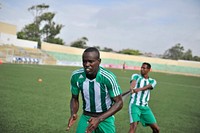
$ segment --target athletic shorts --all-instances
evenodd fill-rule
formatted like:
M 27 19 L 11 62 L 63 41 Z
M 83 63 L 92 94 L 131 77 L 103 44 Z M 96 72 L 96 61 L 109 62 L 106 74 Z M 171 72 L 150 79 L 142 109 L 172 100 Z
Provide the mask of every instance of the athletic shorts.
M 147 125 L 152 124 L 156 123 L 156 120 L 154 115 L 149 106 L 139 106 L 134 104 L 130 104 L 129 107 L 129 113 L 130 119 L 130 123 L 137 122 L 141 122 L 143 126 L 149 126 Z
M 113 116 L 111 116 L 109 117 L 103 121 L 101 122 L 100 123 L 96 129 L 91 133 L 114 133 L 116 132 L 115 127 L 115 117 Z M 88 121 L 91 117 L 92 116 L 87 116 L 83 114 L 82 114 L 79 121 L 76 133 L 85 133 L 87 126 L 89 125 Z

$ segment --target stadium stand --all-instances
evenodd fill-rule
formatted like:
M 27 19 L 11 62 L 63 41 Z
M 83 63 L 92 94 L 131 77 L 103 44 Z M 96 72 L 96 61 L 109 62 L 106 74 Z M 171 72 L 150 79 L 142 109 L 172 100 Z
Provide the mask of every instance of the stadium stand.
M 143 62 L 150 62 L 152 65 L 152 71 L 171 73 L 179 74 L 188 75 L 200 76 L 200 62 L 189 61 L 177 60 L 173 60 L 157 58 L 150 57 L 138 56 L 127 55 L 109 52 L 102 52 L 101 50 L 101 55 L 102 61 L 101 65 L 106 67 L 113 68 L 117 68 L 122 69 L 123 62 L 125 61 L 126 63 L 126 69 L 139 70 L 142 63 Z M 80 67 L 82 65 L 81 61 L 82 57 L 81 56 L 84 49 L 77 48 L 52 44 L 46 43 L 42 43 L 42 50 L 54 57 L 57 61 L 57 65 L 63 64 L 64 65 L 77 65 L 77 63 Z
M 42 42 L 41 49 L 37 49 L 37 42 L 30 41 L 26 40 L 21 40 L 16 37 L 17 27 L 14 25 L 0 22 L 0 59 L 1 63 L 13 63 L 34 64 L 38 64 L 59 65 L 63 65 L 82 66 L 82 60 L 81 56 L 84 50 L 84 49 L 77 48 Z M 189 61 L 177 60 L 171 60 L 156 58 L 140 56 L 136 56 L 120 54 L 116 53 L 108 52 L 101 52 L 102 61 L 101 65 L 111 68 L 118 68 L 122 69 L 123 62 L 126 62 L 126 69 L 139 70 L 142 62 L 148 62 L 152 64 L 153 71 L 163 72 L 168 73 L 172 73 L 188 75 L 200 76 L 200 62 Z
M 54 65 L 56 64 L 56 60 L 51 56 L 44 52 L 39 49 L 27 48 L 20 47 L 12 45 L 0 45 L 0 59 L 5 63 L 11 63 L 28 64 L 45 64 Z
M 78 66 L 82 66 L 82 59 L 81 55 L 83 51 L 83 49 L 75 48 L 71 47 L 45 43 L 46 46 L 41 49 L 43 50 L 31 48 L 24 48 L 12 45 L 0 45 L 0 60 L 3 62 L 11 63 L 30 64 L 38 64 L 59 65 Z M 149 57 L 134 56 L 118 54 L 117 53 L 101 52 L 102 63 L 101 64 L 102 66 L 110 68 L 115 68 L 122 69 L 122 65 L 125 60 L 126 62 L 126 69 L 139 70 L 140 68 L 141 63 L 145 61 L 150 62 L 152 65 L 153 71 L 178 74 L 189 75 L 200 76 L 200 62 L 193 62 L 178 60 L 180 61 L 162 59 Z

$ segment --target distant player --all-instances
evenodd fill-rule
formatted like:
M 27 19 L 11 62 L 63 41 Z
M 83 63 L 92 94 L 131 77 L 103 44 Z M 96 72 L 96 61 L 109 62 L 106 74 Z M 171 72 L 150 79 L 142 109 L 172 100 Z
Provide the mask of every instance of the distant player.
M 125 71 L 126 67 L 126 63 L 124 61 L 123 66 L 123 71 Z
M 148 63 L 144 62 L 141 67 L 141 74 L 134 74 L 132 75 L 130 83 L 130 87 L 133 93 L 132 92 L 131 99 L 129 105 L 130 126 L 129 133 L 134 133 L 136 132 L 136 128 L 139 122 L 141 122 L 143 126 L 150 126 L 153 132 L 154 133 L 159 133 L 159 128 L 156 121 L 155 117 L 152 111 L 148 105 L 148 102 L 150 98 L 150 91 L 154 88 L 156 84 L 156 80 L 149 77 L 148 74 L 151 68 L 151 65 Z
M 77 70 L 72 73 L 71 80 L 71 91 L 72 95 L 70 104 L 71 114 L 68 122 L 68 126 L 67 131 L 73 125 L 77 118 L 77 114 L 79 107 L 79 92 L 82 96 L 83 104 L 82 110 L 83 108 L 83 113 L 80 117 L 80 120 L 77 129 L 76 133 L 89 133 L 93 132 L 98 133 L 116 133 L 115 124 L 115 119 L 113 115 L 121 109 L 123 105 L 120 86 L 119 86 L 115 76 L 112 72 L 105 69 L 99 66 L 101 62 L 99 50 L 93 47 L 88 47 L 84 52 L 82 56 L 83 68 Z

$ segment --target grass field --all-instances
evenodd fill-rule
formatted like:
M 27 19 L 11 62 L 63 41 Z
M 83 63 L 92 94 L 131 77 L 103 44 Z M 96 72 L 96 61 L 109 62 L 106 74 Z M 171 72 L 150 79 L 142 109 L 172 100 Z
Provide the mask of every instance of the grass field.
M 69 106 L 69 101 L 71 96 L 69 88 L 69 81 L 71 73 L 76 67 L 30 65 L 2 64 L 0 66 L 0 132 L 3 133 L 64 133 L 67 126 L 68 119 L 70 115 Z M 151 72 L 150 75 L 156 79 L 158 83 L 155 89 L 151 93 L 151 99 L 149 104 L 155 115 L 162 133 L 200 133 L 200 102 L 198 101 L 200 98 L 200 77 L 195 77 Z M 129 128 L 128 105 L 128 99 L 126 99 L 123 109 L 115 115 L 116 119 L 117 133 L 127 133 Z M 124 72 L 116 69 L 109 69 L 116 74 L 120 85 L 124 92 L 129 86 L 129 81 L 131 74 L 139 71 L 128 71 Z M 144 128 L 139 123 L 138 133 L 150 133 L 151 131 L 150 127 Z M 71 128 L 70 133 L 74 133 L 76 128 L 76 124 Z M 39 83 L 37 78 L 42 78 L 43 82 Z M 81 107 L 79 110 L 79 116 L 81 113 Z

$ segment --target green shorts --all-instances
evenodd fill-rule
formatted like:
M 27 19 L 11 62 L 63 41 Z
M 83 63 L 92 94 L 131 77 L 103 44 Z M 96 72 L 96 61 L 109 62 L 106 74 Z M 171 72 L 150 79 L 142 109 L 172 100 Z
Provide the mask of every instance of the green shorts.
M 156 120 L 154 115 L 149 106 L 139 106 L 134 104 L 130 104 L 129 107 L 129 113 L 130 119 L 130 123 L 137 122 L 141 122 L 143 126 L 149 126 L 147 125 L 152 124 L 156 123 Z
M 115 127 L 115 117 L 113 116 L 111 116 L 109 117 L 103 121 L 101 122 L 100 123 L 96 129 L 96 130 L 91 133 L 114 133 L 116 132 Z M 88 125 L 89 125 L 88 121 L 91 117 L 92 116 L 87 116 L 83 114 L 82 114 L 79 121 L 76 133 L 83 133 L 85 132 Z

